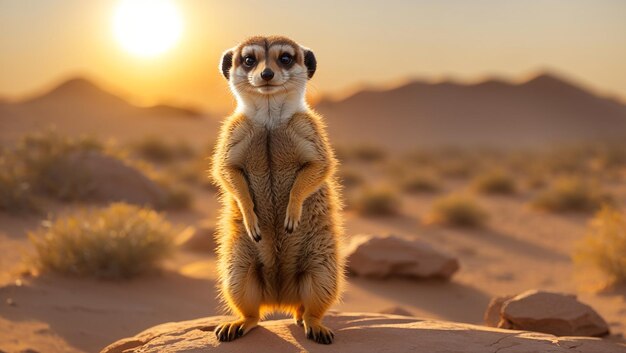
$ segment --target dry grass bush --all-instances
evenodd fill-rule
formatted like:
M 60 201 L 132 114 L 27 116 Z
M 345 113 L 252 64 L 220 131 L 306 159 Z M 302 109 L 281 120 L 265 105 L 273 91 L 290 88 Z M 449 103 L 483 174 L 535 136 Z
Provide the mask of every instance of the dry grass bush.
M 338 173 L 338 177 L 339 181 L 344 188 L 352 188 L 358 186 L 363 185 L 365 181 L 364 177 L 358 172 L 354 169 L 349 168 L 342 165 Z
M 399 196 L 391 189 L 387 187 L 372 188 L 368 187 L 361 189 L 360 193 L 356 196 L 351 206 L 360 214 L 370 216 L 387 216 L 399 213 L 400 205 L 401 204 Z
M 443 188 L 435 172 L 431 171 L 423 171 L 419 172 L 412 173 L 401 180 L 401 186 L 403 191 L 410 193 L 432 193 L 440 191 Z
M 131 144 L 131 148 L 134 152 L 139 157 L 155 163 L 168 163 L 179 160 L 190 159 L 195 156 L 195 151 L 189 144 L 183 141 L 179 141 L 174 143 L 169 142 L 162 138 L 153 135 L 149 135 L 136 142 Z
M 604 204 L 608 204 L 612 203 L 612 199 L 609 194 L 604 193 L 596 183 L 590 182 L 578 177 L 563 177 L 558 179 L 542 192 L 532 201 L 532 205 L 537 208 L 553 212 L 579 211 L 584 212 L 594 211 L 600 208 Z
M 103 209 L 82 212 L 50 222 L 42 229 L 28 235 L 35 248 L 35 262 L 40 271 L 50 271 L 64 274 L 102 278 L 130 278 L 155 269 L 161 261 L 172 252 L 174 245 L 174 229 L 159 213 L 149 209 L 118 203 Z
M 487 213 L 479 203 L 475 199 L 468 195 L 458 194 L 450 194 L 442 197 L 436 200 L 433 205 L 430 213 L 426 220 L 427 223 L 449 225 L 459 227 L 483 227 L 488 217 Z
M 27 134 L 19 141 L 15 149 L 7 152 L 7 159 L 13 165 L 14 175 L 24 185 L 28 185 L 35 192 L 41 192 L 56 199 L 65 200 L 75 200 L 85 198 L 91 190 L 88 182 L 86 182 L 89 177 L 87 172 L 68 165 L 64 162 L 69 155 L 79 152 L 97 151 L 102 153 L 104 146 L 98 141 L 90 137 L 70 138 L 61 135 L 51 130 L 43 132 Z
M 344 160 L 353 160 L 361 162 L 365 162 L 370 163 L 382 161 L 386 159 L 387 155 L 386 151 L 382 148 L 378 146 L 366 144 L 362 144 L 360 145 L 355 145 L 350 148 L 343 151 L 342 156 Z
M 2 151 L 0 155 L 0 211 L 16 212 L 24 212 L 37 211 L 39 207 L 31 185 L 23 176 L 24 173 L 19 166 L 8 153 Z
M 517 188 L 515 178 L 510 174 L 502 170 L 493 170 L 476 176 L 472 182 L 472 185 L 475 190 L 481 193 L 488 194 L 504 194 L 508 195 L 516 193 Z
M 614 283 L 626 283 L 626 215 L 622 212 L 613 208 L 605 207 L 598 212 L 590 224 L 587 234 L 580 242 L 576 248 L 573 257 L 576 264 L 580 266 L 591 266 L 598 269 L 602 272 Z
M 162 204 L 157 205 L 159 209 L 178 210 L 187 210 L 192 208 L 194 200 L 194 196 L 190 188 L 182 183 L 169 173 L 164 173 L 152 170 L 153 171 L 148 172 L 149 177 L 157 183 L 165 193 L 165 199 Z

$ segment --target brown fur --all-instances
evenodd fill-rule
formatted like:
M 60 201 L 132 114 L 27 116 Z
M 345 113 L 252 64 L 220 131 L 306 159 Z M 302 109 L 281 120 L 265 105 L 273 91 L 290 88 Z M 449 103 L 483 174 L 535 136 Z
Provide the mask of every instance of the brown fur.
M 309 110 L 268 125 L 259 124 L 240 112 L 228 118 L 223 125 L 213 160 L 213 176 L 222 191 L 222 208 L 217 237 L 221 296 L 226 305 L 240 319 L 219 326 L 216 330 L 219 340 L 229 341 L 246 333 L 255 326 L 263 315 L 276 310 L 292 314 L 297 322 L 303 324 L 308 337 L 322 343 L 331 343 L 335 334 L 320 323 L 324 314 L 340 295 L 344 274 L 344 261 L 340 253 L 340 241 L 342 234 L 340 215 L 341 205 L 338 186 L 334 176 L 337 163 L 327 137 L 324 124 L 318 115 Z M 297 44 L 283 38 L 285 42 L 298 48 Z M 259 42 L 259 37 L 243 43 Z M 302 63 L 302 51 L 298 62 Z

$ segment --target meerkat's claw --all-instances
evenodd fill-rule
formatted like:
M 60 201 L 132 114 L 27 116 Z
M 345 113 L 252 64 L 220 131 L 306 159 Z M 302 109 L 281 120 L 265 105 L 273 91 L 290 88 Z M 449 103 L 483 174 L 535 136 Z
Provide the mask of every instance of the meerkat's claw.
M 307 338 L 321 344 L 331 344 L 333 341 L 335 336 L 333 332 L 329 329 L 322 325 L 318 325 L 312 326 L 305 327 L 305 330 Z
M 252 225 L 249 225 L 247 221 L 246 224 L 246 230 L 248 234 L 255 242 L 259 242 L 261 239 L 261 231 L 256 216 L 255 216 L 251 218 L 253 219 Z
M 284 225 L 285 229 L 288 233 L 292 233 L 298 226 L 300 222 L 301 213 L 301 209 L 294 209 L 294 207 L 290 204 L 287 209 L 287 216 L 286 214 Z
M 245 334 L 250 330 L 256 326 L 256 321 L 252 320 L 239 320 L 232 322 L 224 323 L 217 326 L 214 332 L 219 341 L 224 342 L 228 342 L 243 336 Z

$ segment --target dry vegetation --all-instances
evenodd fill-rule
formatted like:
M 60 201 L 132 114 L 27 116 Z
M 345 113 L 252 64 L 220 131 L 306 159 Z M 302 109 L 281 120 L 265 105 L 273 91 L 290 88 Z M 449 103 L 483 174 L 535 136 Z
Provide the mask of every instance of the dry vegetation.
M 73 200 L 79 200 L 87 198 L 90 191 L 89 178 L 88 172 L 68 163 L 69 158 L 73 155 L 92 151 L 101 153 L 104 149 L 103 145 L 93 138 L 83 137 L 74 139 L 63 136 L 53 131 L 45 131 L 45 132 L 26 135 L 21 139 L 16 148 L 5 153 L 7 159 L 12 165 L 14 177 L 19 180 L 21 184 L 26 185 L 35 192 L 39 192 L 56 199 L 68 201 Z
M 385 216 L 394 215 L 398 213 L 401 205 L 400 198 L 398 194 L 390 188 L 386 187 L 379 187 L 375 188 L 365 187 L 360 190 L 360 193 L 356 196 L 353 207 L 360 214 L 368 216 Z
M 351 161 L 367 162 L 368 163 L 384 161 L 388 157 L 386 151 L 381 147 L 369 144 L 363 144 L 361 145 L 356 145 L 349 148 L 338 148 L 336 151 L 338 158 L 342 160 Z
M 156 163 L 168 163 L 179 160 L 192 159 L 195 155 L 195 151 L 188 143 L 181 141 L 171 143 L 160 137 L 149 135 L 131 145 L 131 150 L 140 158 Z
M 415 172 L 403 178 L 401 182 L 402 188 L 405 191 L 409 193 L 431 193 L 440 191 L 443 188 L 435 173 L 433 172 Z
M 574 254 L 574 261 L 581 266 L 592 266 L 602 271 L 613 282 L 622 283 L 626 283 L 626 217 L 623 212 L 609 207 L 605 207 L 595 216 L 590 225 L 587 235 L 579 244 Z
M 152 210 L 120 203 L 111 205 L 107 208 L 91 211 L 85 211 L 47 223 L 46 227 L 29 235 L 36 251 L 35 263 L 39 270 L 56 272 L 64 274 L 103 278 L 129 278 L 154 269 L 173 250 L 173 228 L 161 215 Z
M 602 191 L 598 184 L 590 182 L 578 177 L 564 177 L 558 179 L 536 197 L 532 203 L 537 208 L 553 212 L 562 212 L 573 211 L 586 212 L 598 210 L 604 204 L 611 203 L 611 197 Z
M 478 192 L 486 194 L 514 194 L 517 189 L 515 178 L 504 170 L 494 170 L 482 174 L 475 177 L 472 183 L 473 186 Z
M 484 225 L 488 217 L 487 213 L 477 201 L 469 195 L 457 194 L 451 194 L 437 199 L 434 203 L 430 214 L 427 218 L 427 223 L 440 224 L 461 227 L 480 227 Z
M 95 139 L 87 137 L 71 138 L 51 130 L 28 134 L 22 137 L 14 148 L 0 150 L 0 211 L 15 212 L 31 212 L 40 210 L 40 198 L 46 197 L 62 201 L 90 201 L 94 187 L 90 170 L 81 167 L 80 158 L 89 154 L 101 154 L 118 160 L 130 167 L 138 170 L 163 188 L 167 198 L 160 207 L 170 209 L 188 209 L 193 203 L 193 195 L 184 184 L 192 184 L 205 185 L 209 183 L 206 173 L 208 162 L 192 158 L 193 152 L 186 144 L 169 145 L 164 142 L 158 142 L 154 139 L 146 139 L 143 145 L 146 151 L 168 150 L 165 154 L 187 159 L 169 169 L 157 168 L 145 160 L 130 159 L 127 151 L 116 146 L 105 145 Z
M 8 155 L 0 155 L 0 211 L 21 212 L 25 212 L 38 210 L 37 201 L 32 189 L 32 185 L 26 180 L 20 167 L 13 161 L 13 157 Z

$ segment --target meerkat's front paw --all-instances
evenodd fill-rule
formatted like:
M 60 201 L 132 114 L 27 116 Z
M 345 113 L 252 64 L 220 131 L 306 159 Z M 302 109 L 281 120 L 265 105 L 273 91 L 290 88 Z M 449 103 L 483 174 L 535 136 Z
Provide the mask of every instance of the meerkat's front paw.
M 294 202 L 289 202 L 287 209 L 286 216 L 284 224 L 285 229 L 288 233 L 292 233 L 298 226 L 300 222 L 302 211 L 302 205 L 298 203 Z
M 245 217 L 244 218 L 244 223 L 246 230 L 248 234 L 254 241 L 259 242 L 261 239 L 261 232 L 257 216 L 253 211 L 249 216 Z

